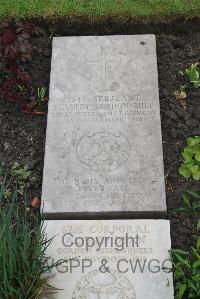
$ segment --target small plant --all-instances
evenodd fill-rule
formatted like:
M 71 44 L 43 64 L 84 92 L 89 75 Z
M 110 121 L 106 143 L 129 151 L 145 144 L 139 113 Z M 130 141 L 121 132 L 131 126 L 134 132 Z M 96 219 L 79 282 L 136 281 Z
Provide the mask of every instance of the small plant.
M 175 96 L 176 100 L 178 100 L 180 104 L 183 107 L 184 111 L 187 107 L 187 100 L 186 102 L 187 95 L 185 90 L 186 86 L 182 85 L 181 85 L 179 89 L 175 91 L 173 95 Z
M 23 195 L 28 185 L 28 181 L 31 175 L 31 171 L 29 170 L 27 165 L 23 166 L 22 166 L 17 162 L 15 162 L 12 167 L 10 173 L 10 178 L 8 186 L 8 189 L 6 190 L 5 197 L 7 197 L 7 198 L 11 195 L 12 191 L 15 187 L 17 188 L 17 192 L 21 195 Z
M 191 214 L 192 213 L 193 215 L 197 213 L 200 208 L 200 193 L 192 190 L 186 190 L 185 193 L 182 194 L 183 204 L 184 202 L 184 207 L 182 207 L 176 210 L 179 212 L 183 211 L 184 212 Z
M 43 294 L 48 294 L 57 292 L 57 289 L 49 285 L 49 281 L 51 269 L 61 264 L 61 261 L 57 261 L 50 264 L 47 263 L 46 251 L 52 240 L 47 240 L 43 222 L 40 222 L 39 217 L 32 214 L 31 215 L 32 222 L 29 222 L 30 210 L 25 206 L 20 208 L 17 204 L 17 190 L 13 191 L 10 202 L 4 200 L 4 193 L 7 188 L 6 179 L 4 179 L 0 186 L 0 298 L 9 299 L 34 299 L 39 298 Z
M 181 99 L 185 99 L 187 95 L 186 94 L 185 90 L 186 86 L 185 85 L 181 85 L 179 89 L 174 92 L 174 97 L 175 95 L 176 99 L 181 100 Z
M 45 96 L 46 94 L 46 88 L 44 87 L 40 87 L 42 88 L 38 87 L 37 92 L 37 98 L 39 102 L 39 103 L 43 102 L 47 100 L 47 97 Z
M 186 298 L 191 299 L 200 299 L 200 238 L 199 234 L 196 238 L 196 243 L 195 247 L 192 247 L 190 252 L 186 252 L 178 249 L 170 251 L 172 259 L 172 262 L 174 277 L 176 284 L 176 299 Z M 199 233 L 200 227 L 200 219 L 197 225 L 197 230 Z
M 29 109 L 32 110 L 35 106 L 40 105 L 49 99 L 48 98 L 46 95 L 46 88 L 44 87 L 38 87 L 37 90 L 37 95 L 30 105 L 29 104 Z M 43 113 L 38 111 L 34 111 L 34 114 L 43 114 Z
M 195 136 L 187 139 L 187 145 L 184 150 L 182 154 L 182 155 L 184 159 L 184 163 L 180 166 L 179 171 L 179 172 L 183 177 L 188 178 L 192 177 L 192 178 L 196 180 L 200 180 L 200 136 Z
M 198 67 L 198 63 L 194 63 L 196 64 L 193 64 L 188 68 L 185 70 L 185 72 L 189 79 L 192 84 L 193 82 L 194 87 L 196 88 L 200 87 L 200 71 Z

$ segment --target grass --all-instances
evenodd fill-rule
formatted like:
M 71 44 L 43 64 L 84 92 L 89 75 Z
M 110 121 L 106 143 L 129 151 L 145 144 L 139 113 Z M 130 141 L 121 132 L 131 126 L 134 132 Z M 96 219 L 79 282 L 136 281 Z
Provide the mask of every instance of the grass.
M 33 0 L 0 0 L 0 17 L 11 17 L 9 16 L 18 17 L 61 17 L 66 16 L 71 17 L 75 16 L 96 17 L 104 17 L 117 16 L 139 18 L 146 19 L 163 20 L 168 18 L 181 17 L 189 18 L 194 17 L 199 17 L 200 13 L 200 0 L 121 0 Z
M 195 220 L 196 224 L 196 231 L 193 236 L 194 238 L 194 245 L 187 251 L 183 251 L 181 248 L 177 249 L 171 250 L 172 265 L 172 269 L 174 277 L 175 287 L 175 299 L 184 299 L 182 298 L 199 299 L 200 297 L 200 193 L 192 190 L 186 190 L 186 193 L 183 194 L 183 200 L 184 206 L 177 210 L 177 211 L 185 213 L 191 218 Z
M 188 298 L 195 299 L 200 299 L 200 236 L 196 236 L 196 243 L 195 247 L 192 247 L 190 251 L 186 252 L 182 250 L 171 250 L 171 254 L 173 266 L 173 271 L 175 282 L 176 295 L 176 299 Z
M 0 187 L 0 298 L 5 299 L 39 299 L 41 294 L 45 292 L 51 293 L 57 290 L 48 285 L 48 281 L 50 269 L 61 263 L 57 262 L 49 266 L 46 259 L 45 252 L 47 248 L 50 244 L 52 240 L 46 240 L 46 234 L 43 225 L 37 216 L 34 220 L 34 225 L 30 223 L 29 210 L 25 205 L 24 209 L 18 207 L 17 202 L 17 189 L 12 195 L 12 201 L 5 201 L 4 194 L 7 188 L 6 182 L 4 179 Z

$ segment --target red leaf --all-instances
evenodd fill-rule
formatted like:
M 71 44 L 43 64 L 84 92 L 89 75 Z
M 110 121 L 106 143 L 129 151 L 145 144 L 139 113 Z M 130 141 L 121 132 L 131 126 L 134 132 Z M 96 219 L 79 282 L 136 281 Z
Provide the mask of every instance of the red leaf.
M 27 32 L 22 32 L 21 35 L 22 38 L 25 39 L 30 39 L 30 34 Z
M 19 73 L 18 72 L 18 67 L 16 63 L 17 62 L 14 62 L 10 64 L 8 68 L 7 67 L 8 72 L 15 74 Z
M 5 30 L 5 31 L 2 37 L 2 43 L 4 46 L 8 45 L 13 44 L 16 39 L 16 35 L 13 31 L 9 30 Z
M 27 114 L 36 115 L 45 115 L 45 113 L 41 111 L 29 111 L 23 110 L 21 111 Z
M 13 45 L 7 45 L 5 49 L 5 54 L 8 58 L 12 60 L 16 59 L 17 53 L 17 52 Z
M 34 208 L 38 208 L 40 204 L 40 199 L 38 197 L 34 197 L 31 202 L 31 206 Z
M 45 34 L 44 30 L 36 26 L 36 27 L 32 29 L 32 32 L 37 35 L 41 35 L 39 34 L 44 35 Z
M 4 21 L 0 22 L 0 27 L 1 29 L 8 28 L 9 27 L 9 23 Z
M 18 77 L 23 83 L 27 83 L 26 82 L 31 80 L 31 79 L 30 75 L 26 72 L 23 72 L 19 71 L 18 73 Z

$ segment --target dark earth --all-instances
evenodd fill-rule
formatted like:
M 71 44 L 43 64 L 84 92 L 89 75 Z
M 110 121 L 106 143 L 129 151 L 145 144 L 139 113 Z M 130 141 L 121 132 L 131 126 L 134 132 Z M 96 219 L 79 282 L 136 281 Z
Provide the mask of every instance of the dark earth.
M 200 192 L 200 185 L 198 181 L 183 179 L 177 171 L 181 163 L 181 152 L 185 146 L 187 137 L 196 135 L 200 135 L 200 89 L 195 89 L 184 76 L 179 73 L 195 62 L 200 62 L 200 27 L 198 22 L 185 22 L 181 21 L 170 24 L 141 24 L 126 20 L 126 22 L 109 20 L 98 23 L 80 20 L 76 21 L 70 20 L 61 20 L 54 23 L 42 23 L 37 21 L 37 25 L 44 29 L 45 36 L 32 38 L 31 42 L 34 47 L 34 53 L 32 61 L 27 63 L 26 67 L 32 76 L 32 85 L 36 88 L 45 86 L 48 90 L 50 75 L 51 49 L 52 36 L 65 35 L 89 35 L 112 34 L 129 34 L 152 33 L 156 34 L 157 42 L 157 49 L 162 129 L 165 173 L 168 209 L 167 218 L 171 220 L 172 247 L 186 249 L 194 243 L 195 221 L 200 215 L 186 214 L 182 212 L 177 212 L 177 208 L 183 207 L 182 193 L 189 188 Z M 0 103 L 0 162 L 3 162 L 3 168 L 9 170 L 15 161 L 23 165 L 28 165 L 32 173 L 30 180 L 30 186 L 27 191 L 27 198 L 29 203 L 36 196 L 41 197 L 42 176 L 43 168 L 47 112 L 47 103 L 37 107 L 37 111 L 44 112 L 40 115 L 22 113 L 18 105 L 1 98 Z M 186 85 L 186 100 L 177 100 L 173 93 L 183 85 Z

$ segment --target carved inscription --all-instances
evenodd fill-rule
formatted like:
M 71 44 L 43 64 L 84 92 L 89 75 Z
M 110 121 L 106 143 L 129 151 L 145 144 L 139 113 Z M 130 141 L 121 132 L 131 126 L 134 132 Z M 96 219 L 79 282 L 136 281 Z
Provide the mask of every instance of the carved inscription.
M 86 97 L 81 97 L 70 99 L 66 99 L 65 104 L 55 104 L 49 115 L 53 118 L 63 118 L 68 123 L 91 122 L 101 122 L 105 123 L 114 122 L 123 122 L 127 120 L 138 122 L 142 121 L 146 118 L 154 118 L 155 114 L 155 103 L 146 101 L 138 95 L 127 95 L 115 96 L 101 95 L 88 98 Z
M 64 203 L 65 207 L 69 207 L 82 208 L 82 209 L 86 206 L 95 206 L 100 204 L 103 206 L 112 207 L 114 211 L 118 205 L 125 205 L 127 201 L 131 201 L 134 207 L 144 206 L 143 197 L 145 196 L 147 197 L 152 195 L 157 189 L 157 180 L 150 178 L 124 177 L 111 177 L 105 178 L 91 177 L 86 178 L 65 176 L 67 177 L 63 180 L 63 184 L 65 187 L 65 199 Z

